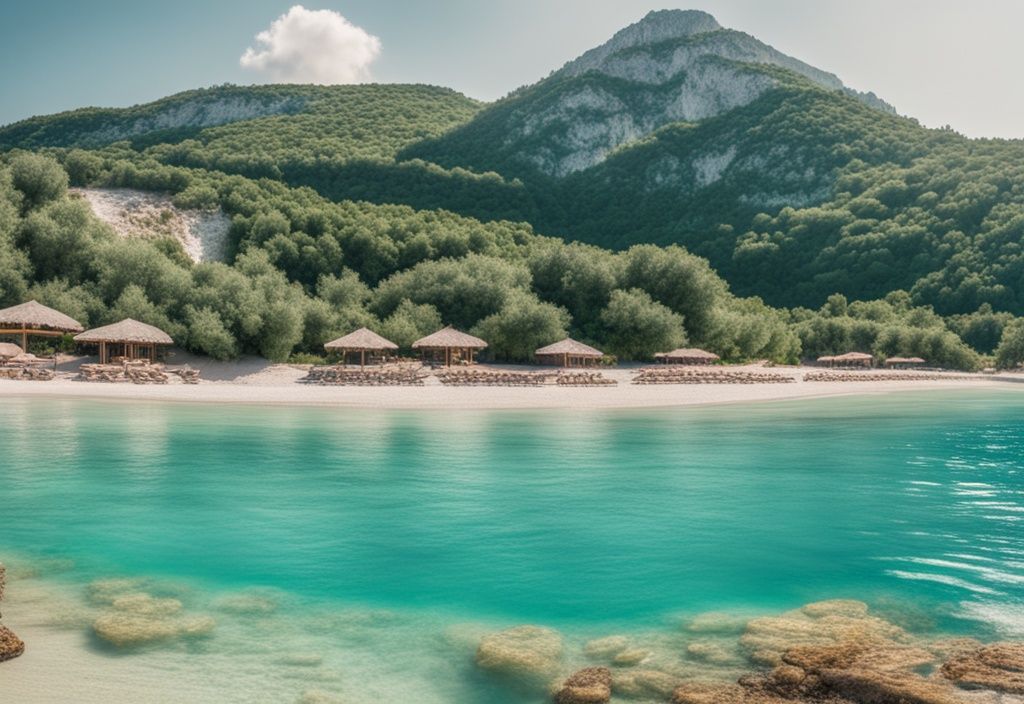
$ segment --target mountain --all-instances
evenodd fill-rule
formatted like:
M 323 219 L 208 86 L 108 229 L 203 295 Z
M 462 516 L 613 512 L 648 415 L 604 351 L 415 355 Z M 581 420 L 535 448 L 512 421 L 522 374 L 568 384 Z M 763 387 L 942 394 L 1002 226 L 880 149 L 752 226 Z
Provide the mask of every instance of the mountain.
M 441 87 L 400 85 L 216 87 L 122 110 L 88 109 L 28 120 L 0 129 L 0 149 L 49 149 L 61 159 L 78 186 L 105 181 L 170 191 L 196 208 L 223 196 L 178 184 L 220 173 L 308 188 L 331 201 L 408 205 L 422 212 L 450 211 L 481 222 L 524 222 L 535 231 L 612 250 L 626 250 L 638 244 L 679 245 L 707 259 L 737 293 L 783 307 L 820 307 L 834 294 L 870 301 L 900 290 L 944 314 L 970 314 L 982 307 L 1024 314 L 1024 142 L 967 139 L 949 130 L 926 129 L 872 94 L 850 90 L 838 77 L 780 52 L 745 33 L 723 27 L 706 12 L 655 11 L 537 82 L 486 105 Z M 309 243 L 299 246 L 290 271 L 303 267 Z
M 482 105 L 450 89 L 429 86 L 396 84 L 329 86 L 300 85 L 224 86 L 182 92 L 157 101 L 128 108 L 85 108 L 52 115 L 35 117 L 0 128 L 0 149 L 54 147 L 98 148 L 124 139 L 140 147 L 195 138 L 214 151 L 232 151 L 232 141 L 241 125 L 245 138 L 253 140 L 242 153 L 259 154 L 274 160 L 282 148 L 357 158 L 390 157 L 400 148 L 421 139 L 437 135 L 471 118 Z
M 894 114 L 896 110 L 871 94 L 860 94 L 845 87 L 837 77 L 787 56 L 747 34 L 722 28 L 712 16 L 698 11 L 658 11 L 614 35 L 608 42 L 583 54 L 542 81 L 519 90 L 480 113 L 475 120 L 428 146 L 415 146 L 406 152 L 447 166 L 468 165 L 476 169 L 530 175 L 534 172 L 559 178 L 596 166 L 618 147 L 637 140 L 666 125 L 679 122 L 700 122 L 751 104 L 781 84 L 775 66 L 798 75 L 827 90 L 851 96 L 883 112 Z

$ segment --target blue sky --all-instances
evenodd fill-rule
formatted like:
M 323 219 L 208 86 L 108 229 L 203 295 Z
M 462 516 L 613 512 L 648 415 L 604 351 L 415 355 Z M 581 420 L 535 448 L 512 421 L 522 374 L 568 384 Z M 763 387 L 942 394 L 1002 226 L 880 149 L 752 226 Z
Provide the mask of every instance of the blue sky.
M 691 0 L 683 3 L 624 0 L 348 0 L 322 3 L 308 0 L 305 8 L 334 10 L 379 41 L 379 49 L 360 75 L 381 82 L 425 82 L 449 86 L 480 99 L 493 99 L 522 84 L 535 81 L 653 9 L 669 7 L 706 9 L 724 25 L 748 32 L 783 51 L 840 76 L 849 86 L 874 92 L 930 126 L 949 125 L 972 136 L 1024 137 L 1024 81 L 1020 80 L 1019 28 L 1024 25 L 1024 4 L 1011 0 L 975 0 L 971 3 L 936 0 Z M 272 74 L 242 67 L 240 58 L 256 37 L 295 3 L 270 0 L 178 0 L 174 2 L 37 0 L 22 2 L 5 1 L 0 17 L 0 125 L 26 117 L 89 105 L 124 106 L 155 99 L 178 91 L 227 82 L 244 84 L 270 81 Z

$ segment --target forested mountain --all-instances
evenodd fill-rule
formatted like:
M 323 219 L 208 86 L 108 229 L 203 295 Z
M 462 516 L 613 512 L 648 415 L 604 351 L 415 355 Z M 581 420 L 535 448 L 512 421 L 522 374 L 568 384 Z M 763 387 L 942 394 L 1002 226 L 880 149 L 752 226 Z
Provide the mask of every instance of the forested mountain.
M 445 88 L 405 85 L 215 87 L 125 109 L 83 109 L 0 127 L 0 290 L 0 305 L 32 295 L 95 324 L 126 314 L 167 327 L 181 344 L 222 358 L 253 350 L 279 360 L 295 352 L 316 353 L 326 337 L 365 323 L 403 341 L 444 320 L 487 334 L 498 358 L 525 359 L 534 344 L 566 331 L 632 359 L 685 340 L 735 359 L 762 356 L 782 360 L 855 348 L 914 355 L 969 368 L 997 349 L 1006 329 L 1024 339 L 1024 250 L 1024 142 L 967 139 L 949 130 L 927 130 L 875 96 L 850 90 L 835 76 L 780 53 L 746 34 L 723 28 L 705 12 L 655 12 L 540 81 L 487 106 Z M 121 241 L 65 188 L 69 184 L 90 187 L 125 187 L 167 193 L 182 207 L 222 211 L 232 219 L 229 262 L 192 264 L 174 241 Z

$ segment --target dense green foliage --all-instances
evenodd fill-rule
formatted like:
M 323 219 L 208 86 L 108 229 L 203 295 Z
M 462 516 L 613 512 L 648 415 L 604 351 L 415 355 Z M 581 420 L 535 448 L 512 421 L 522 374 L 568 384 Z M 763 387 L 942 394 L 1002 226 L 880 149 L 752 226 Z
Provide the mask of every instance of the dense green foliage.
M 162 165 L 117 145 L 98 154 L 93 178 L 96 184 L 170 191 L 182 206 L 222 207 L 232 218 L 233 263 L 190 263 L 171 240 L 122 240 L 94 218 L 84 202 L 65 193 L 66 174 L 46 157 L 12 151 L 0 173 L 6 206 L 0 213 L 5 243 L 0 252 L 10 264 L 0 295 L 0 306 L 33 297 L 94 325 L 128 316 L 163 327 L 184 347 L 222 358 L 250 351 L 281 361 L 295 352 L 321 352 L 324 342 L 364 324 L 405 344 L 447 322 L 489 338 L 493 356 L 511 360 L 529 359 L 534 349 L 571 333 L 629 358 L 644 359 L 685 339 L 714 345 L 736 359 L 759 356 L 793 360 L 799 348 L 783 317 L 754 300 L 737 299 L 704 261 L 681 249 L 641 246 L 619 254 L 535 235 L 528 225 L 506 222 L 483 223 L 446 212 L 349 202 L 331 203 L 309 189 L 292 189 L 277 182 Z M 32 190 L 50 194 L 34 203 L 14 186 L 14 172 L 48 173 L 53 182 Z M 751 335 L 747 324 L 753 317 L 764 335 Z M 64 152 L 65 161 L 81 162 L 81 153 Z
M 878 111 L 780 70 L 762 68 L 778 85 L 752 103 L 696 124 L 672 124 L 614 152 L 599 165 L 558 180 L 515 158 L 518 149 L 544 146 L 543 129 L 515 142 L 502 130 L 511 115 L 539 109 L 584 84 L 630 99 L 630 84 L 595 75 L 547 80 L 485 108 L 450 90 L 425 86 L 230 86 L 191 92 L 127 110 L 89 109 L 26 121 L 0 130 L 0 304 L 33 296 L 94 325 L 128 314 L 164 327 L 184 346 L 222 358 L 253 351 L 280 360 L 295 352 L 319 353 L 325 340 L 366 324 L 404 345 L 448 322 L 490 339 L 493 356 L 517 361 L 566 332 L 629 360 L 684 343 L 708 347 L 731 359 L 763 357 L 781 360 L 859 349 L 884 354 L 914 354 L 952 367 L 975 368 L 985 354 L 1013 360 L 1015 317 L 1024 311 L 1024 143 L 971 140 Z M 66 191 L 68 183 L 170 192 L 180 207 L 222 210 L 232 218 L 230 262 L 193 265 L 173 240 L 119 240 Z M 535 234 L 534 229 L 592 243 L 569 243 Z M 717 160 L 719 170 L 710 178 L 699 159 Z M 14 146 L 41 150 L 59 161 L 17 151 Z M 860 300 L 837 309 L 835 295 Z M 786 312 L 769 306 L 805 306 Z

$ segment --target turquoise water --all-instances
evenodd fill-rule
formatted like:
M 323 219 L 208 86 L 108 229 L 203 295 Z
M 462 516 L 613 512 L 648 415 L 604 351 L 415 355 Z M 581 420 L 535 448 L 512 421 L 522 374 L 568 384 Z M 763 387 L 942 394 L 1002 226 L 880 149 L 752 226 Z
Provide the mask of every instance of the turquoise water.
M 539 623 L 582 635 L 667 627 L 682 615 L 715 610 L 774 612 L 824 598 L 852 597 L 891 611 L 910 608 L 934 628 L 982 636 L 1024 633 L 1024 393 L 931 393 L 645 412 L 396 412 L 5 399 L 0 406 L 0 551 L 73 559 L 72 580 L 131 574 L 186 581 L 214 593 L 265 586 L 289 595 L 305 608 L 382 609 L 412 618 L 428 614 L 432 629 L 464 621 L 502 625 Z M 463 687 L 484 687 L 462 669 Z

